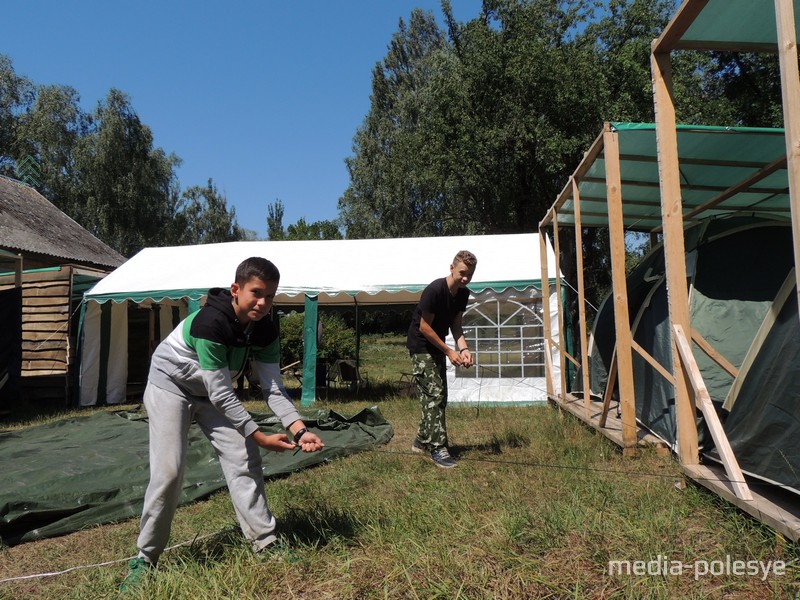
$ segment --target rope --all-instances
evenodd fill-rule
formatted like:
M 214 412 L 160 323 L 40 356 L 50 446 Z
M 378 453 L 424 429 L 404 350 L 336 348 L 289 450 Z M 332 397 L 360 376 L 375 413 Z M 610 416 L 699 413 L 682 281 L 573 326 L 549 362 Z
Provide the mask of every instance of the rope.
M 15 581 L 25 580 L 55 576 L 66 574 L 78 570 L 107 566 L 119 563 L 127 562 L 138 557 L 135 555 L 129 557 L 91 564 L 75 566 L 59 571 L 11 577 L 10 578 L 0 579 L 0 584 Z M 168 547 L 164 550 L 166 551 L 197 542 L 218 535 L 224 531 L 224 529 L 219 531 L 202 536 L 193 538 Z

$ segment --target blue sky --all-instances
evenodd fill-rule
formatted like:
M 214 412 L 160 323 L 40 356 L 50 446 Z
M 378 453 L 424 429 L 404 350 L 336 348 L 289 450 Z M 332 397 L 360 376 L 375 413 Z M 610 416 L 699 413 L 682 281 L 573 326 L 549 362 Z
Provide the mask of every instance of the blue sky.
M 16 72 L 39 84 L 67 84 L 79 91 L 83 107 L 89 111 L 113 86 L 127 93 L 142 121 L 152 128 L 156 145 L 184 159 L 178 171 L 181 187 L 204 184 L 210 176 L 235 208 L 239 224 L 265 237 L 267 205 L 280 198 L 285 206 L 284 227 L 303 217 L 309 222 L 337 217 L 337 201 L 349 184 L 344 159 L 352 154 L 352 139 L 369 108 L 372 67 L 384 57 L 400 17 L 407 21 L 414 6 L 431 11 L 441 23 L 440 0 L 325 0 L 241 2 L 142 0 L 134 2 L 50 1 L 10 3 L 0 21 L 0 52 L 10 57 Z M 455 18 L 465 22 L 479 15 L 481 0 L 452 0 Z

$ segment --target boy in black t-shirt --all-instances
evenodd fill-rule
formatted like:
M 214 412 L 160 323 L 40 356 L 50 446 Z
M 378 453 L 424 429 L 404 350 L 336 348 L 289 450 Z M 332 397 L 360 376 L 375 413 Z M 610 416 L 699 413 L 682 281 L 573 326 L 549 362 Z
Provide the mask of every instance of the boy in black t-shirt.
M 407 346 L 411 355 L 413 372 L 420 395 L 422 415 L 418 433 L 412 445 L 412 452 L 429 453 L 434 463 L 443 468 L 452 468 L 457 464 L 449 454 L 445 414 L 447 399 L 446 368 L 445 357 L 454 365 L 468 367 L 473 366 L 473 357 L 467 346 L 462 329 L 462 318 L 469 296 L 467 287 L 473 276 L 478 260 L 471 252 L 463 250 L 457 253 L 450 267 L 450 275 L 433 281 L 423 291 L 408 331 Z M 445 342 L 448 330 L 452 332 L 456 348 L 450 348 Z

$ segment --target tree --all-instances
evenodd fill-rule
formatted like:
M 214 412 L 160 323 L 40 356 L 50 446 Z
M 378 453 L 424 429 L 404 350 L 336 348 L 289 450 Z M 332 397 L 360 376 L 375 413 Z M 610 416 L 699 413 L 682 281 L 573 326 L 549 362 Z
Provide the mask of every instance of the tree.
M 285 239 L 285 232 L 283 227 L 284 205 L 280 199 L 276 199 L 274 203 L 268 205 L 267 228 L 267 240 L 280 240 Z
M 206 186 L 192 186 L 183 192 L 181 202 L 180 209 L 176 217 L 176 223 L 184 225 L 183 233 L 179 240 L 183 244 L 199 244 L 237 241 L 245 238 L 245 230 L 239 227 L 236 217 L 234 207 L 228 209 L 226 196 L 218 191 L 210 177 Z
M 76 153 L 76 164 L 81 173 L 80 191 L 85 204 L 85 210 L 79 222 L 86 228 L 124 255 L 129 256 L 147 245 L 157 245 L 170 235 L 170 226 L 176 214 L 177 202 L 177 178 L 173 170 L 180 164 L 180 159 L 174 154 L 167 155 L 162 148 L 153 148 L 153 137 L 149 128 L 142 123 L 130 103 L 129 96 L 113 88 L 90 116 L 90 128 L 88 134 L 82 138 Z
M 336 222 L 327 220 L 313 222 L 309 224 L 302 217 L 294 224 L 288 226 L 285 239 L 290 240 L 327 240 L 344 239 Z
M 33 84 L 27 79 L 16 74 L 10 59 L 4 55 L 0 54 L 0 174 L 13 177 L 17 160 L 22 158 L 17 147 L 18 135 L 17 128 L 18 116 L 30 107 L 35 97 L 35 90 Z
M 18 158 L 31 157 L 36 161 L 39 175 L 35 184 L 39 191 L 61 210 L 80 223 L 86 218 L 85 205 L 81 196 L 80 174 L 76 160 L 76 151 L 89 129 L 89 120 L 79 105 L 79 94 L 69 86 L 37 86 L 35 99 L 27 111 L 18 116 L 16 126 L 16 145 Z

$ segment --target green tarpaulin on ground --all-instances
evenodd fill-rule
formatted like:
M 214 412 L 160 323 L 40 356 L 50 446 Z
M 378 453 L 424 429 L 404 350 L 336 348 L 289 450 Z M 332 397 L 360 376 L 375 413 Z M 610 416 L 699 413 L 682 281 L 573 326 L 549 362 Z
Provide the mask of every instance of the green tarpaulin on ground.
M 7 545 L 60 535 L 95 525 L 122 520 L 141 514 L 143 499 L 149 476 L 147 416 L 144 412 L 100 412 L 21 430 L 0 432 L 0 540 Z M 326 445 L 322 451 L 313 453 L 263 451 L 265 477 L 285 474 L 342 456 L 370 449 L 391 439 L 394 430 L 376 407 L 371 407 L 349 418 L 325 409 L 303 415 L 305 423 L 322 438 Z M 226 486 L 214 449 L 194 423 L 189 433 L 189 448 L 181 504 L 204 498 Z M 267 434 L 285 431 L 274 416 L 253 414 L 254 418 Z

